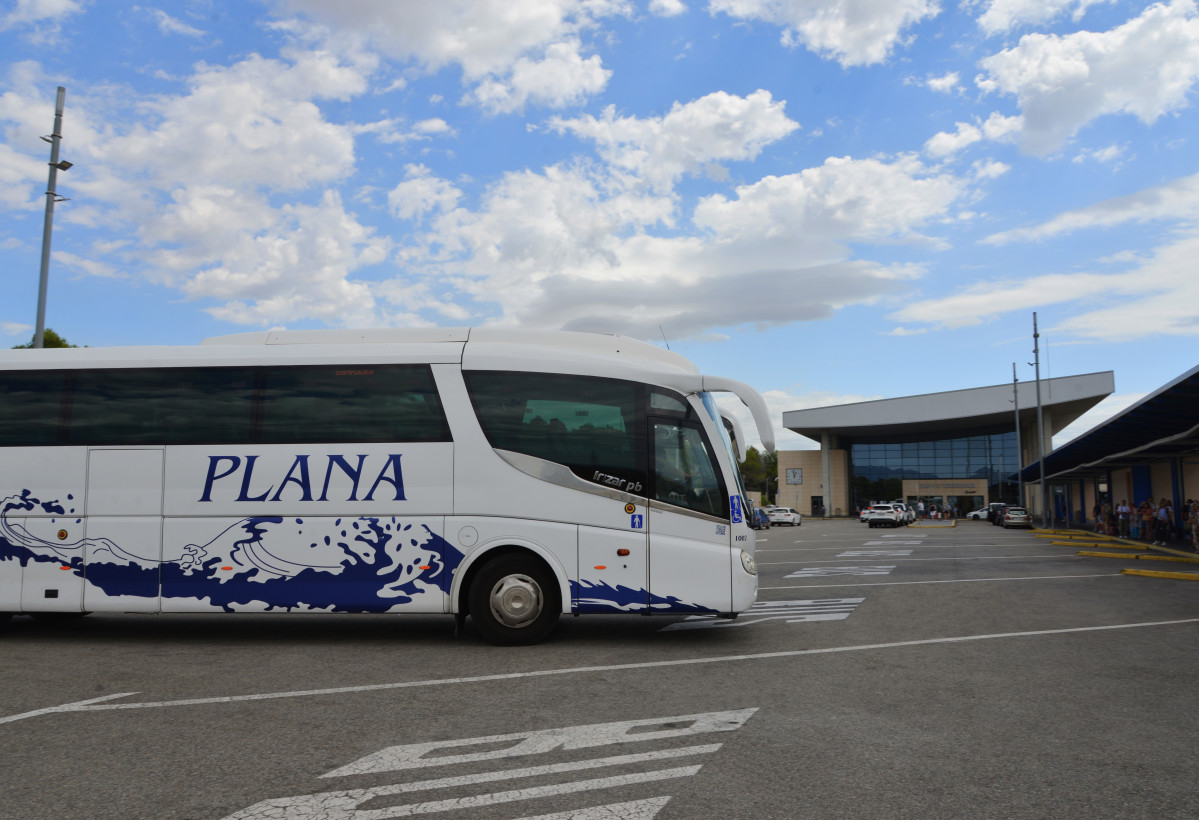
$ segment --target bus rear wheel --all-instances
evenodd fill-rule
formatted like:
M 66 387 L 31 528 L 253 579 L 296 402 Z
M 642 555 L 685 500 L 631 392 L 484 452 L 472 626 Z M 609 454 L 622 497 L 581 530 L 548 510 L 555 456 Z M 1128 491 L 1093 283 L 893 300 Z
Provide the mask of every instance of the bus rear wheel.
M 502 645 L 525 645 L 537 643 L 544 639 L 556 626 L 560 612 L 559 596 L 555 579 L 543 562 L 523 555 L 510 554 L 498 558 L 483 566 L 473 580 L 469 593 L 469 612 L 476 629 L 491 643 Z

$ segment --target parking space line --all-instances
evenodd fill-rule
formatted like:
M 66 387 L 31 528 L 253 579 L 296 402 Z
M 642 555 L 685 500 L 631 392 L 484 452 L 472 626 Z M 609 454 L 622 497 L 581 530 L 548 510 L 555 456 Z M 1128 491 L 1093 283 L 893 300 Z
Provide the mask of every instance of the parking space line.
M 1060 559 L 1074 557 L 1058 553 L 1054 555 L 1036 555 L 1032 556 L 1016 555 L 988 556 L 970 556 L 927 558 L 894 558 L 899 562 L 946 561 L 1010 560 L 1037 559 Z M 757 567 L 770 566 L 783 566 L 792 564 L 831 563 L 832 561 L 821 561 L 806 560 L 802 561 L 774 562 L 759 562 Z
M 843 584 L 797 585 L 773 587 L 759 587 L 759 591 L 801 589 L 808 589 L 836 587 L 882 586 L 938 584 L 977 583 L 1005 581 L 1016 581 L 1088 578 L 1118 577 L 1123 573 L 1103 573 L 1098 574 L 1051 576 L 1032 576 L 974 579 L 957 579 L 918 581 L 874 582 Z
M 746 654 L 528 671 L 476 676 L 267 693 L 237 696 L 212 697 L 136 703 L 111 703 L 77 702 L 1 718 L 0 722 L 10 722 L 34 716 L 60 713 L 159 708 L 237 703 L 288 698 L 362 693 L 410 688 L 418 688 L 603 672 L 613 672 L 791 658 L 811 655 L 832 654 L 991 640 L 1199 624 L 1199 618 L 1147 622 L 936 638 L 888 643 Z

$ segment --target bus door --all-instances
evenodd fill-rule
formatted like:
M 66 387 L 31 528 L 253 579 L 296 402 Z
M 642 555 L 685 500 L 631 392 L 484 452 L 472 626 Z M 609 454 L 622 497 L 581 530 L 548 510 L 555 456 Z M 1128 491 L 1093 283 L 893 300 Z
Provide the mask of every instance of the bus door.
M 0 525 L 0 535 L 8 544 L 8 558 L 0 562 L 0 610 L 19 612 L 80 611 L 82 602 L 83 498 L 86 451 L 82 447 L 5 448 L 0 474 L 11 482 L 15 478 L 23 492 L 0 501 L 5 508 Z
M 574 605 L 577 612 L 644 612 L 649 605 L 646 507 L 627 502 L 622 511 L 613 509 L 616 526 L 609 528 L 582 526 L 578 527 L 579 582 L 576 587 Z M 621 506 L 618 501 L 606 502 L 616 508 Z
M 159 612 L 160 571 L 162 551 L 162 519 L 164 451 L 160 449 L 91 449 L 88 461 L 85 557 L 87 583 L 84 590 L 83 607 L 85 611 Z
M 649 520 L 650 592 L 655 611 L 693 611 L 703 609 L 719 612 L 731 611 L 730 521 L 728 495 L 720 478 L 718 463 L 698 422 L 651 416 L 649 420 L 652 452 Z

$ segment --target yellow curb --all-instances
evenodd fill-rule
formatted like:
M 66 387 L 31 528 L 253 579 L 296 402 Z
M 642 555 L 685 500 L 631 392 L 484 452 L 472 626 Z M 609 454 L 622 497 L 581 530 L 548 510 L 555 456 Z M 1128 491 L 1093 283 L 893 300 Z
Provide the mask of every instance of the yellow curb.
M 1199 564 L 1199 558 L 1191 558 L 1164 556 L 1159 556 L 1144 554 L 1140 554 L 1130 555 L 1118 553 L 1106 553 L 1081 551 L 1076 554 L 1082 556 L 1117 558 L 1129 560 L 1130 559 L 1185 563 Z
M 1128 546 L 1115 543 L 1085 542 L 1054 541 L 1049 544 L 1055 546 L 1078 547 L 1102 547 L 1108 549 L 1118 549 L 1142 551 L 1147 548 L 1136 546 Z
M 1100 534 L 1086 535 L 1080 534 L 1076 535 L 1047 533 L 1034 533 L 1034 537 L 1062 539 L 1076 541 L 1114 541 L 1123 540 L 1116 537 Z
M 1124 569 L 1121 574 L 1171 579 L 1184 580 L 1199 581 L 1199 573 L 1192 573 L 1170 572 L 1157 571 L 1133 569 Z

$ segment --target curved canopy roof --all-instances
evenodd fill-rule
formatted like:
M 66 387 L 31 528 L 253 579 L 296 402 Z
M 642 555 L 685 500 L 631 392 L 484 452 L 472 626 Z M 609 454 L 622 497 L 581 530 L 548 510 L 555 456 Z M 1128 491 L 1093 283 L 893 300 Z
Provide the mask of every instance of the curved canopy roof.
M 966 434 L 971 430 L 983 431 L 1013 425 L 1013 385 L 1007 384 L 985 387 L 783 412 L 783 426 L 802 435 L 819 440 L 824 430 L 836 436 L 883 441 L 917 436 Z M 1049 435 L 1058 432 L 1115 390 L 1112 370 L 1095 373 L 1041 380 L 1041 402 L 1043 407 L 1052 409 Z M 1035 423 L 1037 398 L 1035 381 L 1017 384 L 1021 424 Z
M 1199 366 L 1187 372 L 1112 418 L 1069 442 L 1045 457 L 1045 478 L 1061 481 L 1105 474 L 1112 470 L 1180 458 L 1199 456 Z M 1040 463 L 1032 463 L 1021 472 L 1025 481 L 1038 481 L 1040 476 Z

